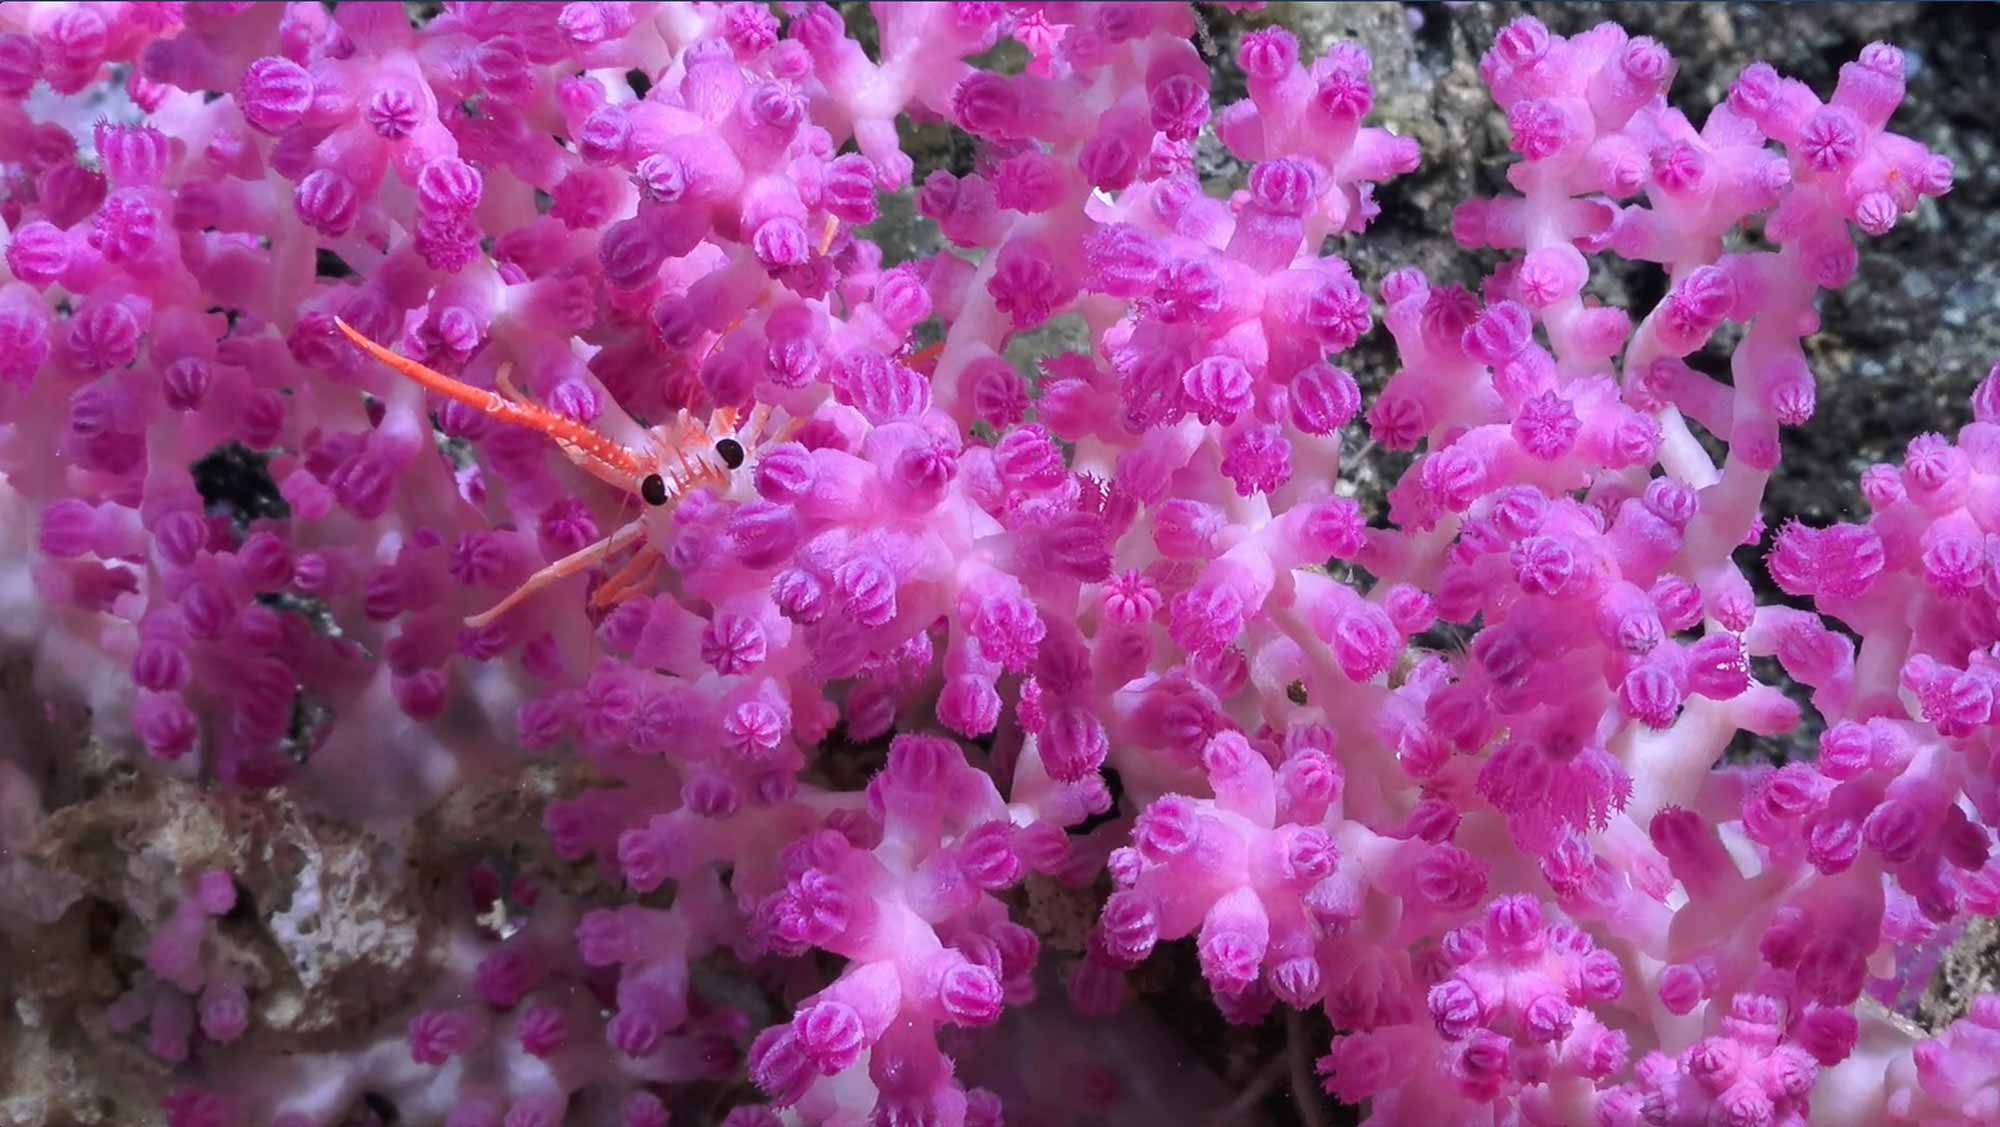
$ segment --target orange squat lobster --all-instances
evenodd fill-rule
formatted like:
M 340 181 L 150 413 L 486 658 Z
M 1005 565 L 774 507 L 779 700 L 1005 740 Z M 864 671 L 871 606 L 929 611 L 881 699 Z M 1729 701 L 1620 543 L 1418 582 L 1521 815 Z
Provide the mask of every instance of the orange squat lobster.
M 547 434 L 570 460 L 593 476 L 642 500 L 650 509 L 670 509 L 698 487 L 727 488 L 731 472 L 745 464 L 746 442 L 757 443 L 770 419 L 770 408 L 760 405 L 740 424 L 734 408 L 719 408 L 705 426 L 683 408 L 670 423 L 648 429 L 648 450 L 635 450 L 524 398 L 512 384 L 505 365 L 497 373 L 498 392 L 474 387 L 393 352 L 336 318 L 335 325 L 361 351 L 426 389 L 499 420 Z M 492 608 L 465 620 L 474 629 L 488 625 L 545 587 L 595 567 L 645 537 L 647 516 L 642 515 L 588 546 L 543 567 Z M 592 605 L 607 606 L 636 593 L 660 562 L 658 551 L 648 544 L 593 594 Z
M 544 433 L 575 464 L 598 479 L 641 499 L 649 508 L 670 510 L 691 491 L 702 486 L 727 489 L 731 472 L 745 464 L 749 450 L 766 441 L 782 441 L 799 426 L 796 419 L 769 436 L 763 432 L 771 420 L 771 408 L 759 404 L 741 421 L 735 408 L 718 408 L 705 426 L 683 408 L 670 423 L 647 429 L 648 450 L 635 450 L 525 398 L 512 384 L 505 364 L 496 373 L 497 392 L 474 387 L 393 352 L 336 317 L 335 327 L 364 353 L 428 390 L 504 422 Z M 541 568 L 492 608 L 464 620 L 469 627 L 483 628 L 549 585 L 596 567 L 645 537 L 647 516 L 642 515 L 588 546 Z M 592 596 L 592 606 L 610 606 L 638 592 L 658 567 L 662 556 L 654 546 L 645 543 L 626 565 L 607 579 Z M 928 374 L 943 350 L 943 341 L 912 355 L 909 366 Z

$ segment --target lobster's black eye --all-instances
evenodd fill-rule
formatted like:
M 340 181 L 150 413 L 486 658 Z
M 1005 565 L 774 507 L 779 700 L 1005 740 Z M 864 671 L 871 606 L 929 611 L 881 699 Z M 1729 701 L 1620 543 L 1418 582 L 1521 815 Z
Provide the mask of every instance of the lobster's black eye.
M 739 468 L 743 463 L 745 456 L 744 449 L 738 441 L 732 438 L 725 438 L 718 441 L 715 446 L 715 451 L 729 469 Z
M 640 490 L 642 498 L 648 505 L 657 507 L 665 504 L 669 497 L 664 479 L 658 474 L 649 474 L 641 481 Z

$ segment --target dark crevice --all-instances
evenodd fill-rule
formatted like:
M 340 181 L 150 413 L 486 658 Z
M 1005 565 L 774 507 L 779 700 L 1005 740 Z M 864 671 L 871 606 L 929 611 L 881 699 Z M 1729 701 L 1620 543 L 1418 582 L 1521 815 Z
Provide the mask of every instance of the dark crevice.
M 328 249 L 321 247 L 316 250 L 316 276 L 323 279 L 338 280 L 353 276 L 355 272 L 339 255 Z
M 232 441 L 213 450 L 190 466 L 194 484 L 209 515 L 227 517 L 240 528 L 260 519 L 287 520 L 292 513 L 268 470 L 269 457 L 250 450 L 238 442 Z
M 1122 778 L 1117 770 L 1106 766 L 1102 773 L 1111 799 L 1103 812 L 1091 814 L 1080 823 L 1067 829 L 1070 836 L 1085 836 L 1100 826 L 1117 820 L 1121 815 L 1120 809 L 1124 792 Z
M 368 1092 L 361 1095 L 360 1104 L 348 1118 L 346 1122 L 353 1127 L 382 1127 L 400 1122 L 399 1112 L 394 1102 L 379 1093 Z

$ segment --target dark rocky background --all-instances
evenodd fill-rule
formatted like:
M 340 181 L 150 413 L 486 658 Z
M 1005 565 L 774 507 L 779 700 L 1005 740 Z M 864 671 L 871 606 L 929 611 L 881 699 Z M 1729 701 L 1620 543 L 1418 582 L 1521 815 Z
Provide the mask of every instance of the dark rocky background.
M 1910 93 L 1890 126 L 1953 158 L 1958 174 L 1953 192 L 1865 246 L 1857 279 L 1822 303 L 1824 329 L 1807 347 L 1819 381 L 1819 410 L 1809 425 L 1788 435 L 1782 468 L 1768 496 L 1770 510 L 1819 523 L 1851 516 L 1859 503 L 1855 480 L 1868 463 L 1897 457 L 1908 438 L 1927 430 L 1948 430 L 1970 419 L 1967 395 L 2000 353 L 2000 215 L 2000 131 L 1994 116 L 2000 49 L 2000 10 L 1988 5 L 1924 4 L 1578 4 L 1290 4 L 1212 22 L 1219 87 L 1234 82 L 1233 45 L 1245 28 L 1272 20 L 1291 26 L 1309 48 L 1341 38 L 1360 42 L 1374 54 L 1377 122 L 1421 141 L 1426 159 L 1417 173 L 1384 186 L 1382 216 L 1367 234 L 1343 249 L 1364 279 L 1375 280 L 1401 265 L 1418 264 L 1434 277 L 1472 283 L 1483 264 L 1455 249 L 1446 233 L 1457 201 L 1503 190 L 1503 170 L 1512 162 L 1503 122 L 1477 78 L 1476 63 L 1500 26 L 1529 11 L 1558 33 L 1575 33 L 1608 19 L 1666 44 L 1680 64 L 1670 97 L 1698 125 L 1745 66 L 1762 59 L 1827 95 L 1841 66 L 1874 39 L 1891 41 L 1906 51 Z M 1658 270 L 1598 259 L 1599 294 L 1647 309 L 1663 290 Z M 1377 332 L 1368 368 L 1378 378 L 1393 368 L 1385 334 Z M 1727 376 L 1719 348 L 1706 370 Z

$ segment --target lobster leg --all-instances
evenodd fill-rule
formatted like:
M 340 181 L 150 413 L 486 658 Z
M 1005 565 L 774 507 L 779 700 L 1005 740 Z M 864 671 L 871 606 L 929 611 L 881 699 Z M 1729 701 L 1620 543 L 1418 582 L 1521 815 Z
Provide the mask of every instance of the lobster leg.
M 590 605 L 601 608 L 615 605 L 629 597 L 655 573 L 663 558 L 659 552 L 649 545 L 642 547 L 626 565 L 604 582 L 592 596 Z
M 596 542 L 541 568 L 492 608 L 465 620 L 467 626 L 477 629 L 485 627 L 548 586 L 588 570 L 644 536 L 645 520 L 641 518 L 629 522 Z
M 511 377 L 511 365 L 502 363 L 495 374 L 495 383 L 502 395 L 508 400 L 518 405 L 531 407 L 535 406 L 521 393 Z

